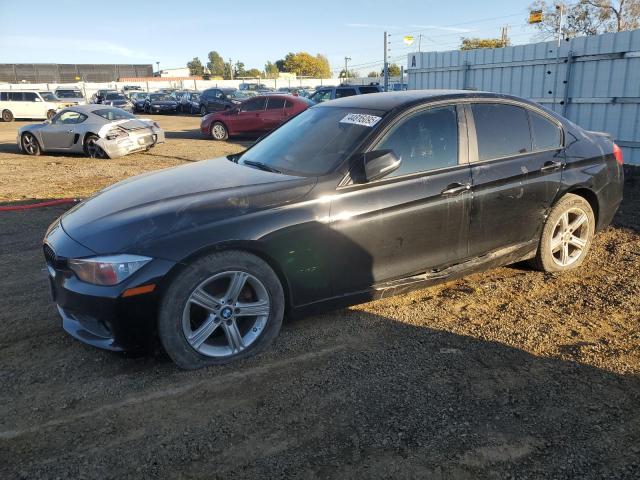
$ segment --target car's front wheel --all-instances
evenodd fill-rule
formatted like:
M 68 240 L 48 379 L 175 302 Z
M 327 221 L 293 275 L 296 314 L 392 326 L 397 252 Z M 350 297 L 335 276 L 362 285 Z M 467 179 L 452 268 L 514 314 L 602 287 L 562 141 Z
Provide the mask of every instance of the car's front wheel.
M 37 140 L 32 133 L 27 132 L 22 135 L 21 141 L 22 149 L 27 154 L 35 156 L 40 155 L 41 149 Z
M 280 330 L 284 313 L 284 292 L 278 277 L 266 262 L 255 256 L 241 251 L 221 251 L 202 257 L 187 267 L 174 278 L 165 293 L 161 302 L 158 323 L 159 338 L 167 353 L 178 366 L 187 369 L 195 369 L 211 365 L 219 365 L 251 356 L 265 349 L 275 338 Z
M 205 106 L 201 106 L 200 111 L 201 115 L 204 116 L 207 114 L 207 110 Z
M 222 141 L 228 139 L 228 131 L 226 127 L 223 123 L 219 122 L 214 122 L 211 127 L 211 135 L 215 140 Z
M 548 272 L 560 272 L 576 268 L 581 265 L 589 250 L 595 230 L 595 217 L 591 206 L 583 197 L 572 194 L 567 194 L 559 200 L 551 210 L 544 224 L 539 247 L 534 261 L 534 266 L 541 270 Z

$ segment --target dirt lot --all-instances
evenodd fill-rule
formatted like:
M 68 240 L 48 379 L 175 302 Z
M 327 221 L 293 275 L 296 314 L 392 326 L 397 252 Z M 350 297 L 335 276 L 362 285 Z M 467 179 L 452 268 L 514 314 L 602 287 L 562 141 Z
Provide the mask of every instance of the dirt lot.
M 599 478 L 640 478 L 640 169 L 627 168 L 626 198 L 612 226 L 599 234 L 585 266 L 573 273 L 561 275 L 542 274 L 519 266 L 501 268 L 444 285 L 327 314 L 286 323 L 271 351 L 235 365 L 193 372 L 178 371 L 162 354 L 133 358 L 89 348 L 65 335 L 49 298 L 39 242 L 47 225 L 63 212 L 62 207 L 0 214 L 0 457 L 0 478 L 372 478 Z M 150 154 L 130 156 L 114 162 L 52 156 L 33 159 L 16 154 L 12 145 L 0 144 L 0 191 L 5 199 L 81 196 L 117 179 L 151 168 L 160 168 L 243 148 L 236 144 L 221 144 L 188 138 L 198 119 L 162 119 L 163 126 L 176 129 L 167 143 Z M 0 124 L 0 142 L 11 141 L 17 124 Z

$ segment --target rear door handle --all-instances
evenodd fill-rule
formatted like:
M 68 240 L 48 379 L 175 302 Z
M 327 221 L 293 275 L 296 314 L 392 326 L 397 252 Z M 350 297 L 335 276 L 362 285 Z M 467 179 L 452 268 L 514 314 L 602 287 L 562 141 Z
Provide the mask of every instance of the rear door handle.
M 446 196 L 451 195 L 455 195 L 467 191 L 471 189 L 471 184 L 452 183 L 445 188 L 441 193 L 442 195 Z
M 541 172 L 548 172 L 557 170 L 563 168 L 564 164 L 562 162 L 558 162 L 548 161 L 549 162 L 545 162 L 545 163 L 540 169 Z

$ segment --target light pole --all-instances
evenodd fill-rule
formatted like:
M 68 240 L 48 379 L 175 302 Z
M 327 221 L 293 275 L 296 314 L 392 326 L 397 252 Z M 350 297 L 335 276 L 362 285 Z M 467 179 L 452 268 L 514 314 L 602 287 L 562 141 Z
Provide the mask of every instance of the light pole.
M 158 77 L 162 76 L 160 74 L 159 64 L 161 63 L 158 61 L 155 62 L 157 66 L 157 71 Z
M 348 83 L 348 61 L 352 61 L 350 57 L 344 57 L 345 63 L 345 67 L 344 71 L 345 77 L 345 83 Z

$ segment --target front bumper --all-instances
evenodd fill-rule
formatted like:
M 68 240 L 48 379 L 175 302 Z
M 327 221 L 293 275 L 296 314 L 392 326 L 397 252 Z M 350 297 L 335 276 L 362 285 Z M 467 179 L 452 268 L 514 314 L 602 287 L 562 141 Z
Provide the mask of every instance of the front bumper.
M 163 130 L 158 128 L 153 127 L 148 129 L 142 129 L 138 131 L 130 131 L 128 137 L 109 140 L 105 138 L 100 138 L 97 143 L 107 154 L 111 158 L 116 158 L 140 151 L 146 150 L 160 143 L 165 143 L 165 135 Z
M 177 106 L 156 106 L 152 105 L 148 108 L 150 108 L 151 113 L 173 113 L 177 111 Z
M 120 284 L 113 286 L 97 286 L 80 281 L 67 265 L 67 259 L 95 255 L 92 251 L 74 241 L 57 222 L 48 232 L 45 238 L 45 250 L 50 247 L 49 254 L 45 256 L 48 277 L 52 296 L 62 320 L 63 329 L 82 342 L 99 348 L 117 351 L 135 350 L 149 345 L 154 337 L 159 297 L 159 285 L 153 292 L 129 297 L 122 296 L 126 290 L 140 286 L 159 283 L 176 263 L 155 258 L 133 275 Z

